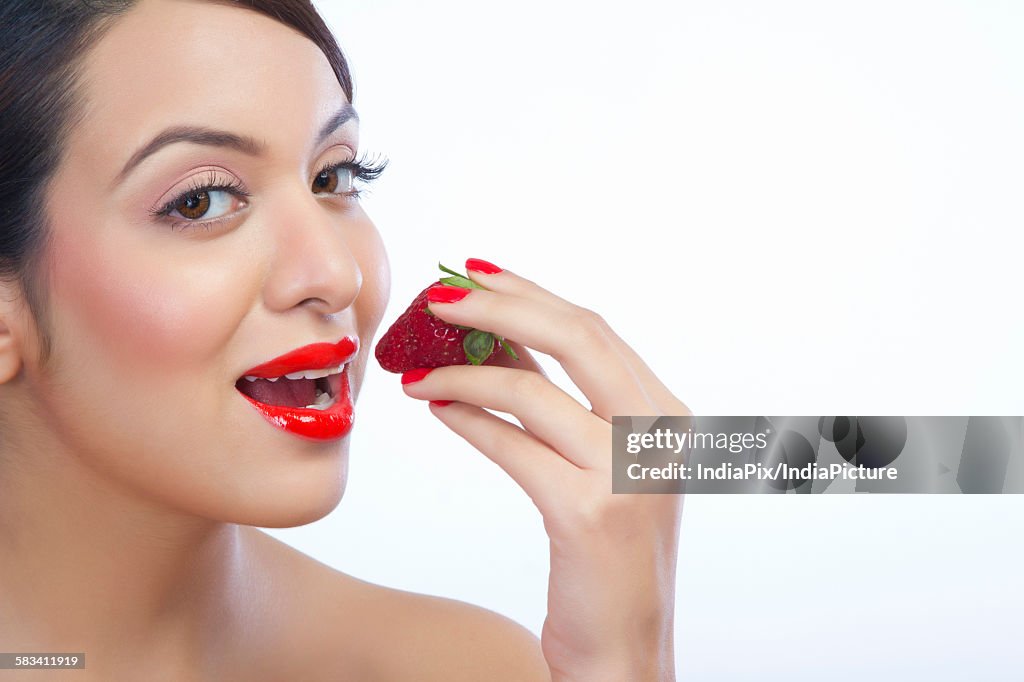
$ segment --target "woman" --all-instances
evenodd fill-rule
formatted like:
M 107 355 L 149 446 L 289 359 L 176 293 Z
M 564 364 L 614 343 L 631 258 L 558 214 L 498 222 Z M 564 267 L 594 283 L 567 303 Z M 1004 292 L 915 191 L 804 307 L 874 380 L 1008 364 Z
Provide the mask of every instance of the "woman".
M 307 0 L 89 0 L 6 0 L 0 8 L 0 518 L 0 651 L 86 653 L 86 667 L 74 679 L 263 680 L 671 680 L 674 579 L 681 500 L 673 495 L 610 495 L 611 415 L 686 414 L 686 408 L 597 316 L 506 270 L 476 261 L 469 275 L 483 287 L 456 301 L 430 303 L 431 312 L 452 323 L 485 328 L 514 340 L 522 362 L 492 367 L 454 366 L 403 378 L 403 390 L 511 475 L 537 503 L 552 543 L 548 614 L 540 640 L 507 618 L 467 604 L 375 586 L 334 570 L 253 528 L 295 526 L 321 519 L 337 505 L 345 488 L 351 415 L 345 409 L 357 396 L 389 293 L 389 268 L 378 234 L 359 204 L 357 180 L 373 179 L 383 168 L 360 157 L 350 75 L 337 45 Z M 310 346 L 331 356 L 328 413 L 314 433 L 284 427 L 238 388 L 311 362 Z M 592 403 L 589 411 L 548 381 L 526 348 L 553 355 Z M 515 427 L 482 408 L 510 413 L 526 428 Z

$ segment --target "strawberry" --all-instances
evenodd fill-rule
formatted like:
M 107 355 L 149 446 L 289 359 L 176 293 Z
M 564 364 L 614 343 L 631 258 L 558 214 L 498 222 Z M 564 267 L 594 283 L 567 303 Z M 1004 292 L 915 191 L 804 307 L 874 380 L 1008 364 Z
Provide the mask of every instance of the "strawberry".
M 382 368 L 389 372 L 402 373 L 415 368 L 430 368 L 453 365 L 493 363 L 498 345 L 511 357 L 518 360 L 518 356 L 504 339 L 492 333 L 446 322 L 434 315 L 427 307 L 427 292 L 438 283 L 467 288 L 484 288 L 468 278 L 439 264 L 439 268 L 452 276 L 440 279 L 421 291 L 404 313 L 394 322 L 376 345 L 375 356 Z

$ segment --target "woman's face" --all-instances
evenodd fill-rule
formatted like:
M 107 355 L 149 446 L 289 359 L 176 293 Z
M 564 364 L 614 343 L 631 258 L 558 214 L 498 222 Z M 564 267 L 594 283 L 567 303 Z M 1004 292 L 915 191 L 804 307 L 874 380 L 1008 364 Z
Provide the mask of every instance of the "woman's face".
M 222 4 L 190 0 L 145 0 L 115 23 L 89 55 L 83 71 L 84 119 L 72 129 L 62 164 L 47 192 L 53 233 L 49 295 L 53 354 L 42 369 L 26 352 L 24 386 L 32 411 L 78 463 L 131 491 L 190 514 L 266 527 L 301 524 L 324 516 L 339 502 L 347 476 L 348 436 L 314 440 L 274 426 L 235 387 L 246 371 L 299 347 L 357 336 L 360 350 L 345 372 L 355 399 L 388 295 L 389 271 L 379 234 L 354 197 L 346 196 L 351 177 L 346 169 L 320 176 L 322 168 L 354 160 L 359 132 L 354 117 L 332 131 L 328 124 L 349 104 L 324 54 L 300 33 L 263 15 Z M 163 131 L 190 125 L 250 139 L 250 146 L 224 145 L 225 134 L 164 145 L 123 172 L 130 159 Z M 223 188 L 175 201 L 181 195 L 210 184 L 241 188 L 248 197 Z M 170 215 L 153 215 L 172 205 Z

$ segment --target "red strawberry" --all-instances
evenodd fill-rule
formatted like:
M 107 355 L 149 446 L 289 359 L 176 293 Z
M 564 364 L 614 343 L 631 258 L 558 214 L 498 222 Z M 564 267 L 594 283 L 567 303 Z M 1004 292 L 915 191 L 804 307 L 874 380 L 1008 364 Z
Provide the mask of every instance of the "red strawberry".
M 406 310 L 391 326 L 376 345 L 375 356 L 382 368 L 389 372 L 402 373 L 415 368 L 431 368 L 452 365 L 479 364 L 493 364 L 498 346 L 516 360 L 517 355 L 504 339 L 491 333 L 445 322 L 431 313 L 427 307 L 427 291 L 438 283 L 434 282 L 420 293 Z M 468 278 L 447 268 L 439 263 L 439 268 L 452 276 L 439 279 L 440 283 L 468 288 L 483 288 Z

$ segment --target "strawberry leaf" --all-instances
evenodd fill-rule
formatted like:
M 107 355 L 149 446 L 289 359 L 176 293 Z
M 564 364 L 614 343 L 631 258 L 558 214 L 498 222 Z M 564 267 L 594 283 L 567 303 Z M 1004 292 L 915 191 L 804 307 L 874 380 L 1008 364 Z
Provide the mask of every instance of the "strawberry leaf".
M 510 356 L 515 360 L 519 360 L 518 356 L 514 349 L 508 344 L 504 338 L 499 338 L 499 342 L 502 349 Z
M 439 279 L 440 282 L 454 286 L 459 286 L 465 288 L 472 288 L 486 290 L 485 288 L 473 281 L 464 275 L 448 268 L 439 262 L 438 265 L 439 269 L 451 275 L 452 277 Z
M 465 288 L 478 289 L 484 289 L 481 286 L 469 279 L 460 275 L 455 275 L 455 276 L 443 278 L 438 280 L 443 284 Z
M 448 268 L 439 262 L 438 265 L 439 269 L 451 275 L 465 277 L 462 274 Z
M 493 334 L 475 329 L 467 334 L 463 341 L 463 347 L 466 356 L 470 363 L 474 365 L 480 365 L 491 355 L 494 349 L 495 340 Z

